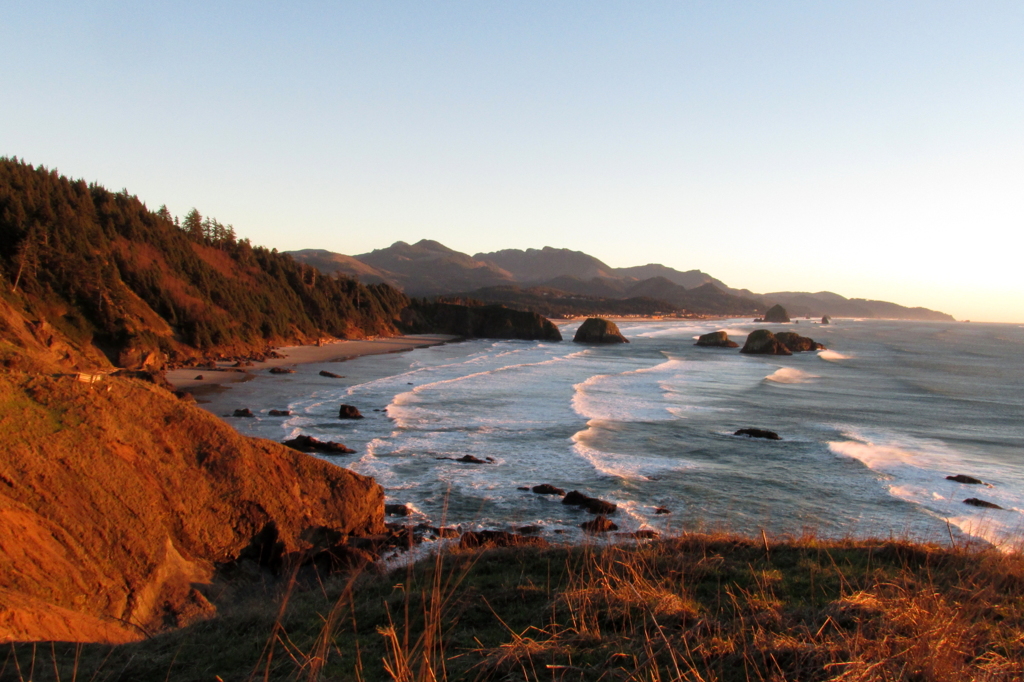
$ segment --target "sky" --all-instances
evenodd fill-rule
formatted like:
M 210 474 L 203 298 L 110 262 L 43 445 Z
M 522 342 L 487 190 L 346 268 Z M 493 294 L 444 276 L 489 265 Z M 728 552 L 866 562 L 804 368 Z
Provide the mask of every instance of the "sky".
M 962 319 L 1024 323 L 1024 2 L 404 2 L 247 3 L 0 2 L 0 153 L 138 195 L 153 209 L 164 203 L 177 216 L 195 207 L 257 243 L 280 249 L 323 248 L 351 255 L 428 237 L 470 254 L 508 248 L 564 247 L 586 252 L 617 268 L 656 262 L 682 270 L 701 269 L 735 287 L 761 291 L 826 291 L 942 310 Z

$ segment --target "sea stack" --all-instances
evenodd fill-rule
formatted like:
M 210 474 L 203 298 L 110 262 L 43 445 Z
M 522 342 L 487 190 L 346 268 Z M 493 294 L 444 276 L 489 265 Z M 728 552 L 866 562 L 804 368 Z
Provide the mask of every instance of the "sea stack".
M 766 329 L 761 329 L 755 331 L 748 335 L 746 342 L 740 352 L 747 354 L 791 355 L 792 353 L 785 344 L 778 340 L 772 332 Z
M 769 309 L 765 314 L 763 320 L 764 322 L 777 323 L 789 323 L 791 320 L 785 308 L 780 304 L 776 304 Z
M 589 318 L 580 326 L 575 335 L 573 340 L 577 343 L 598 343 L 602 344 L 623 343 L 629 342 L 621 333 L 614 323 L 604 319 L 596 318 Z
M 736 348 L 740 346 L 735 342 L 730 340 L 725 331 L 715 331 L 700 336 L 695 344 L 696 346 L 707 347 Z
M 824 345 L 816 342 L 812 339 L 800 335 L 794 332 L 782 332 L 775 334 L 775 338 L 786 346 L 792 352 L 802 352 L 820 350 L 827 350 Z
M 831 323 L 831 319 L 828 315 L 824 315 L 821 320 L 821 324 L 826 325 L 830 324 Z

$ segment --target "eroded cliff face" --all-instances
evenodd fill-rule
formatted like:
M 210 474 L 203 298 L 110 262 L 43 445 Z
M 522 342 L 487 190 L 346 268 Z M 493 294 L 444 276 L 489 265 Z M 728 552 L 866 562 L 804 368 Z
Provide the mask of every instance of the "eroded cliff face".
M 297 557 L 329 539 L 383 531 L 383 490 L 373 480 L 269 441 L 242 436 L 215 417 L 155 385 L 133 379 L 106 377 L 89 384 L 72 377 L 0 373 L 0 522 L 0 639 L 125 642 L 208 615 L 213 609 L 193 586 L 210 580 L 217 563 L 230 562 L 244 553 L 263 560 Z M 267 541 L 254 552 L 253 538 Z

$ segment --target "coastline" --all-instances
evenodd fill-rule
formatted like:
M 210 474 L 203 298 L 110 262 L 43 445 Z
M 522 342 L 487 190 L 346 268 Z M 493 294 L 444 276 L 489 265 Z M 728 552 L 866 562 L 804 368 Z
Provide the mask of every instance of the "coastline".
M 393 353 L 446 344 L 461 337 L 452 335 L 431 334 L 398 336 L 365 340 L 334 340 L 321 346 L 310 345 L 278 347 L 274 349 L 284 357 L 255 362 L 246 367 L 234 367 L 232 362 L 218 362 L 216 368 L 193 367 L 170 370 L 165 373 L 166 378 L 177 390 L 190 390 L 248 381 L 257 373 L 277 367 L 288 367 L 308 364 L 341 362 L 361 356 Z

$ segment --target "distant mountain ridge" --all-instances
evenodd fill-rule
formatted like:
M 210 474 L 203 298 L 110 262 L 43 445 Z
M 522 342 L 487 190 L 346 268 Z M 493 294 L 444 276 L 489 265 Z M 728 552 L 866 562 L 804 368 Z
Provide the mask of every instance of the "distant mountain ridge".
M 735 289 L 701 270 L 680 271 L 657 263 L 615 269 L 594 256 L 567 248 L 509 249 L 470 255 L 453 250 L 435 241 L 425 239 L 413 244 L 399 241 L 385 248 L 351 257 L 315 249 L 288 252 L 297 260 L 329 273 L 343 273 L 366 283 L 384 282 L 402 288 L 407 295 L 424 297 L 457 295 L 486 302 L 513 305 L 545 315 L 578 314 L 665 314 L 758 315 L 773 305 L 782 304 L 792 316 L 879 317 L 926 320 L 954 320 L 950 315 L 924 308 L 911 308 L 888 302 L 846 298 L 831 292 L 779 292 L 760 295 L 745 289 Z

